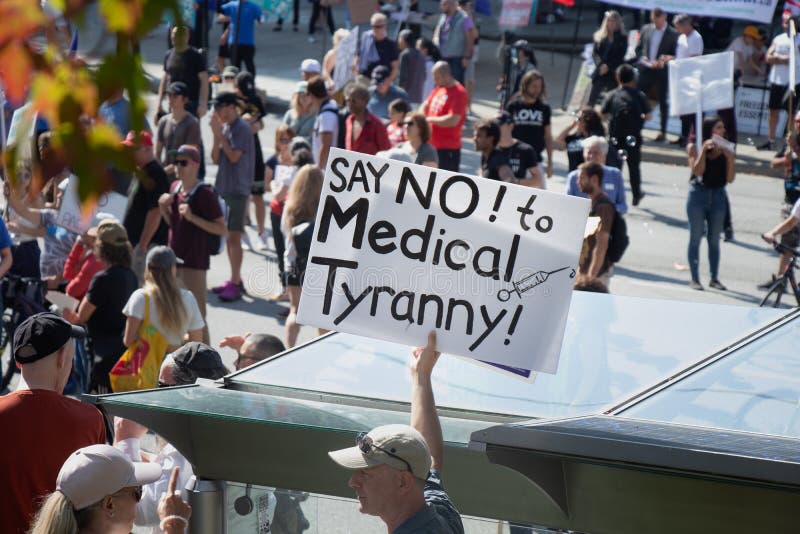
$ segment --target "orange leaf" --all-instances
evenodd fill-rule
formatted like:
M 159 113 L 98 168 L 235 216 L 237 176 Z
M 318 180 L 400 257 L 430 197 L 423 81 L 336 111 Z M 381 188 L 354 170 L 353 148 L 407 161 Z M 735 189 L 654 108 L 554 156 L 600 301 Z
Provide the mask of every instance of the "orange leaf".
M 39 0 L 0 0 L 0 7 L 0 47 L 7 43 L 23 40 L 40 29 L 49 22 L 41 8 Z
M 14 102 L 19 104 L 25 99 L 32 75 L 33 63 L 31 56 L 31 51 L 22 42 L 14 41 L 1 48 L 0 49 L 0 80 L 9 98 Z M 4 25 L 0 23 L 0 28 Z

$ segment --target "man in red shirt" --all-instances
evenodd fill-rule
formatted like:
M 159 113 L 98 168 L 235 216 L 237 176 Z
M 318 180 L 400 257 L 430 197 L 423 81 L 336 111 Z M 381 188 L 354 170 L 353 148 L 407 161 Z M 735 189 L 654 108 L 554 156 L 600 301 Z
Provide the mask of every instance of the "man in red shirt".
M 368 111 L 367 106 L 370 97 L 369 90 L 362 85 L 354 85 L 349 88 L 346 99 L 350 113 L 346 120 L 346 130 L 345 149 L 353 151 L 373 155 L 380 151 L 388 150 L 391 146 L 386 129 L 380 118 Z
M 74 353 L 74 338 L 86 337 L 83 327 L 74 326 L 56 314 L 45 312 L 30 317 L 17 328 L 14 335 L 14 357 L 21 370 L 22 378 L 16 392 L 0 397 L 0 427 L 5 431 L 0 446 L 0 532 L 7 534 L 22 534 L 27 532 L 41 498 L 55 490 L 57 477 L 63 463 L 75 450 L 89 445 L 105 443 L 105 424 L 101 413 L 94 407 L 61 395 L 71 372 Z
M 208 247 L 208 233 L 225 236 L 227 232 L 227 226 L 214 189 L 198 178 L 201 156 L 198 148 L 192 145 L 181 145 L 174 154 L 178 180 L 174 182 L 170 192 L 162 195 L 159 199 L 160 214 L 169 227 L 168 245 L 183 262 L 178 268 L 178 275 L 186 288 L 194 295 L 204 320 L 206 316 L 206 275 L 210 265 L 210 251 Z M 208 344 L 209 334 L 207 322 L 203 329 L 203 340 Z
M 468 105 L 468 98 L 465 88 L 453 77 L 449 64 L 444 61 L 439 61 L 434 66 L 432 71 L 435 87 L 421 108 L 421 112 L 426 115 L 427 120 L 431 127 L 431 133 L 430 142 L 437 150 L 439 158 L 439 168 L 459 173 L 460 163 L 462 130 L 466 117 Z

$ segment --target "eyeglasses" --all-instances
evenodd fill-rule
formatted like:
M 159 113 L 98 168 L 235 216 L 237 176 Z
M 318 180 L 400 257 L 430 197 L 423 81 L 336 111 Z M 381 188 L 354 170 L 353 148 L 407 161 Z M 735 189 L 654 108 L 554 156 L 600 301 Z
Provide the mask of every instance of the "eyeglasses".
M 373 448 L 380 451 L 391 457 L 403 462 L 406 466 L 408 471 L 413 474 L 413 470 L 409 462 L 392 452 L 374 444 L 371 437 L 369 437 L 367 432 L 360 432 L 356 438 L 356 444 L 360 451 L 365 454 L 371 453 Z
M 182 167 L 185 167 L 189 165 L 189 161 L 187 160 L 181 159 L 175 161 L 175 164 Z
M 282 138 L 278 141 L 282 144 L 289 144 L 291 141 L 291 139 L 287 138 Z
M 404 121 L 402 124 L 405 126 L 410 126 L 414 124 L 414 122 L 412 121 Z
M 235 80 L 235 76 L 225 76 L 224 75 L 223 80 Z

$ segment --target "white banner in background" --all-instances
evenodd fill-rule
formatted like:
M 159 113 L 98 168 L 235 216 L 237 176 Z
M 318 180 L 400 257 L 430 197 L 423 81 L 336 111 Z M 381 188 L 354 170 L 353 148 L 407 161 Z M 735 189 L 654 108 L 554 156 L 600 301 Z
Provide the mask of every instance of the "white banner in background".
M 659 7 L 666 12 L 674 14 L 681 13 L 698 16 L 705 16 L 721 18 L 737 19 L 767 24 L 771 22 L 778 0 L 704 0 L 700 1 L 680 0 L 603 0 L 604 3 L 622 6 L 635 9 L 648 10 Z
M 298 323 L 406 344 L 424 346 L 429 330 L 437 330 L 438 350 L 509 367 L 556 373 L 578 258 L 590 205 L 585 199 L 331 148 L 304 281 Z
M 333 76 L 334 88 L 334 92 L 343 88 L 353 77 L 352 67 L 357 53 L 358 35 L 359 31 L 356 25 L 350 30 L 350 34 L 342 39 L 337 46 L 336 59 Z

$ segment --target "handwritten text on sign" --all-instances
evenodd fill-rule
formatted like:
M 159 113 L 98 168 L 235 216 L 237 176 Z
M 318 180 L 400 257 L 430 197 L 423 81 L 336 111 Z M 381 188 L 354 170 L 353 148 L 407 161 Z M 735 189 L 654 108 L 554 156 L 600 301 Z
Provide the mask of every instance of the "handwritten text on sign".
M 332 148 L 315 226 L 298 317 L 300 323 L 412 345 L 424 345 L 428 331 L 437 329 L 439 350 L 485 361 L 552 373 L 556 370 L 578 256 L 589 209 L 587 200 Z

